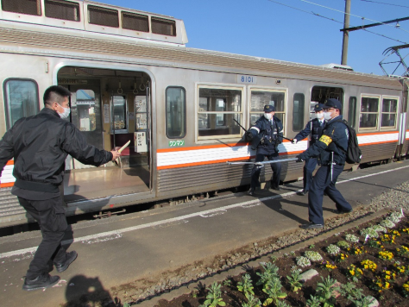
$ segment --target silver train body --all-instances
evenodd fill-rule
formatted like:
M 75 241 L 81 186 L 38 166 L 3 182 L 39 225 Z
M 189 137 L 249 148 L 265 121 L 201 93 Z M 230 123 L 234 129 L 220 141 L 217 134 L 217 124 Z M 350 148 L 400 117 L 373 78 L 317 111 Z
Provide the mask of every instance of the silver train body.
M 276 114 L 284 123 L 284 135 L 292 139 L 310 120 L 312 106 L 331 97 L 339 99 L 343 104 L 342 115 L 355 127 L 363 153 L 362 163 L 400 158 L 408 153 L 409 123 L 407 115 L 408 84 L 406 79 L 385 77 L 338 69 L 279 61 L 270 59 L 187 48 L 187 38 L 183 21 L 169 17 L 86 1 L 40 0 L 3 0 L 0 15 L 0 135 L 4 134 L 19 117 L 36 114 L 43 106 L 42 95 L 49 86 L 56 84 L 66 87 L 72 92 L 70 120 L 82 131 L 91 144 L 108 150 L 132 140 L 130 145 L 122 154 L 122 169 L 112 163 L 98 168 L 90 167 L 68 157 L 63 190 L 68 215 L 111 210 L 129 205 L 173 199 L 249 184 L 251 166 L 228 165 L 226 161 L 247 161 L 255 155 L 243 138 L 244 133 L 234 120 L 249 128 L 260 115 L 264 104 L 275 104 Z M 10 161 L 2 173 L 0 193 L 0 227 L 27 223 L 30 219 L 10 191 L 14 181 L 12 174 L 14 162 Z M 304 140 L 295 145 L 285 140 L 279 147 L 281 158 L 293 157 L 307 148 L 309 140 Z M 302 163 L 287 162 L 283 164 L 282 181 L 299 180 L 302 176 Z M 267 166 L 261 174 L 262 181 L 269 181 L 272 174 Z

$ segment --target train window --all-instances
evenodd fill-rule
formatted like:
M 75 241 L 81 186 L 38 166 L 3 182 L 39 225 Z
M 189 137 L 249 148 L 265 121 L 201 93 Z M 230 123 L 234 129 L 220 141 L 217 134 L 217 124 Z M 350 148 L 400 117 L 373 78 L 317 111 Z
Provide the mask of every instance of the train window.
M 149 32 L 149 23 L 148 16 L 130 13 L 126 12 L 122 12 L 122 28 L 132 30 L 144 32 Z
M 175 21 L 160 18 L 152 17 L 151 16 L 151 21 L 152 33 L 165 35 L 172 36 L 176 36 L 176 28 Z
M 392 128 L 396 127 L 397 111 L 397 99 L 385 98 L 383 98 L 382 104 L 381 123 L 381 127 L 388 128 L 386 127 Z
M 361 105 L 360 122 L 359 127 L 362 128 L 377 128 L 377 121 L 379 114 L 379 98 L 369 97 L 362 97 Z
M 23 117 L 31 116 L 37 114 L 39 111 L 39 107 L 38 88 L 37 83 L 31 80 L 24 80 L 8 79 L 4 84 L 5 103 L 6 111 L 6 119 L 7 129 L 9 129 L 13 126 L 16 121 Z
M 186 134 L 186 102 L 185 89 L 180 87 L 168 87 L 166 90 L 166 133 L 168 138 L 183 138 Z
M 127 111 L 126 107 L 127 105 L 125 96 L 122 96 L 116 95 L 112 97 L 113 105 L 113 119 L 112 117 L 113 125 L 115 130 L 123 130 L 127 129 L 127 116 L 126 118 Z
M 300 93 L 296 93 L 294 94 L 293 103 L 293 128 L 292 126 L 293 131 L 299 131 L 303 129 L 304 123 L 304 108 L 305 98 L 304 94 Z
M 242 94 L 241 90 L 233 89 L 199 88 L 199 95 L 198 118 L 198 136 L 217 136 L 224 135 L 228 136 L 235 135 L 240 135 L 240 127 L 233 121 L 235 120 L 240 123 L 242 117 L 241 94 Z
M 275 108 L 275 116 L 279 118 L 282 122 L 284 127 L 285 111 L 284 104 L 285 106 L 285 92 L 281 91 L 277 91 L 253 90 L 251 94 L 250 121 L 253 126 L 255 123 L 264 112 L 263 111 L 264 105 L 273 105 Z
M 354 128 L 356 128 L 356 114 L 357 98 L 355 97 L 350 97 L 349 101 L 348 114 L 348 121 L 350 125 Z
M 35 15 L 39 16 L 42 14 L 41 9 L 41 1 L 39 0 L 1 0 L 1 2 L 2 10 L 5 11 L 19 13 L 31 15 Z
M 65 1 L 59 0 L 46 0 L 44 1 L 45 7 L 45 16 L 47 17 L 60 19 L 65 20 L 78 21 L 80 20 L 79 15 L 79 4 L 74 2 Z
M 88 5 L 89 21 L 90 24 L 94 24 L 99 25 L 113 27 L 119 27 L 118 11 L 117 10 L 109 9 L 91 5 Z
M 71 99 L 72 113 L 72 118 L 73 122 L 77 120 L 77 127 L 79 127 L 80 131 L 84 131 L 84 132 L 96 130 L 96 125 L 95 102 L 95 95 L 94 91 L 90 90 L 85 90 L 81 89 L 76 91 L 75 95 L 72 95 Z

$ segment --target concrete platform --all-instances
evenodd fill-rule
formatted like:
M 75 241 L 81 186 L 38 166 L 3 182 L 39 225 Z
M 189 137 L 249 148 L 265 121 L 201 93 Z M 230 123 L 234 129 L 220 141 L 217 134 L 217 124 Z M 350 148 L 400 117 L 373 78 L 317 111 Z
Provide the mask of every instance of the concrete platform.
M 66 272 L 59 274 L 64 281 L 54 288 L 29 292 L 21 290 L 24 276 L 36 248 L 41 239 L 38 231 L 0 238 L 0 306 L 59 306 L 76 298 L 82 294 L 94 291 L 104 291 L 109 295 L 114 287 L 144 278 L 148 279 L 163 272 L 176 269 L 193 262 L 213 258 L 218 255 L 254 242 L 277 236 L 285 232 L 298 229 L 299 225 L 308 221 L 307 210 L 307 196 L 299 196 L 294 193 L 302 187 L 301 181 L 285 185 L 278 194 L 271 190 L 263 191 L 253 198 L 242 193 L 178 206 L 164 208 L 96 221 L 79 223 L 72 226 L 64 241 L 70 244 L 69 250 L 77 250 L 79 257 Z M 353 207 L 369 204 L 372 198 L 405 182 L 409 177 L 409 161 L 405 161 L 351 172 L 344 172 L 339 178 L 337 187 Z M 335 205 L 325 196 L 324 205 L 324 213 L 325 219 L 334 216 Z

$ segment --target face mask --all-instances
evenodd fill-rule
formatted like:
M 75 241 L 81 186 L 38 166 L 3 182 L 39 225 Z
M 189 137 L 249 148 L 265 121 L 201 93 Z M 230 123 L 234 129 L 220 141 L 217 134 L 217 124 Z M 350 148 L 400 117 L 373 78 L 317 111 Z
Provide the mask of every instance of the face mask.
M 69 117 L 70 112 L 70 108 L 65 108 L 60 105 L 62 109 L 63 107 L 64 111 L 65 112 L 61 113 L 57 112 L 62 119 L 65 119 Z
M 316 113 L 316 118 L 318 119 L 322 119 L 324 116 L 324 114 L 322 113 Z
M 324 115 L 323 116 L 325 120 L 330 120 L 331 118 L 331 113 L 329 112 L 325 112 L 323 113 Z
M 271 120 L 273 116 L 271 113 L 264 113 L 264 117 L 269 120 Z

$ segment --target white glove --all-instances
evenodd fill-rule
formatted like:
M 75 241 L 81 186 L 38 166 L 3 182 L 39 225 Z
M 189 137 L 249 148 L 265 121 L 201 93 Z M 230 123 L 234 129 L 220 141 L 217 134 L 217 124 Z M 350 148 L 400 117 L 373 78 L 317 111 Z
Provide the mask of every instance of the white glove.
M 292 144 L 297 144 L 298 140 L 296 139 L 292 139 Z

